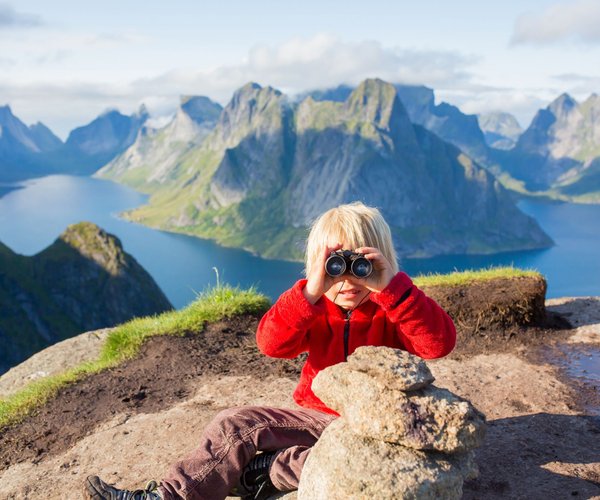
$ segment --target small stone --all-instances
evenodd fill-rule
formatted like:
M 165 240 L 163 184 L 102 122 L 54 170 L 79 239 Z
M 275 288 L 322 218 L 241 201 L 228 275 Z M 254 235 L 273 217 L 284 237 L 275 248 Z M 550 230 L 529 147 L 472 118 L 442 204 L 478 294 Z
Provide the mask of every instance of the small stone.
M 384 382 L 389 386 L 405 391 L 411 391 L 422 388 L 432 383 L 435 379 L 425 362 L 420 358 L 405 351 L 388 347 L 368 346 L 360 346 L 348 358 L 347 362 L 354 370 L 366 373 L 375 377 Z

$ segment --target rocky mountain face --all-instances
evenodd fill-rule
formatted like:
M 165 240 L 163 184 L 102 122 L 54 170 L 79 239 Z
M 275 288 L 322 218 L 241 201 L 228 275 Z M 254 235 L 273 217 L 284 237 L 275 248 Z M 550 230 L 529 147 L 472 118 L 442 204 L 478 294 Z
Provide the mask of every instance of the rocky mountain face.
M 463 113 L 456 107 L 444 102 L 436 105 L 433 89 L 420 85 L 414 85 L 394 84 L 397 94 L 405 108 L 412 123 L 420 125 L 433 132 L 445 141 L 456 146 L 483 166 L 488 167 L 493 166 L 494 162 L 477 119 L 476 115 L 467 115 Z M 341 85 L 335 88 L 311 92 L 307 94 L 319 101 L 330 100 L 341 102 L 345 101 L 355 88 L 345 85 Z
M 237 91 L 222 113 L 214 129 L 201 144 L 187 151 L 168 182 L 154 192 L 149 205 L 126 213 L 127 218 L 156 227 L 217 239 L 222 244 L 247 248 L 264 256 L 297 259 L 301 257 L 307 227 L 318 214 L 338 204 L 358 200 L 381 208 L 395 235 L 397 247 L 401 255 L 422 256 L 449 253 L 481 253 L 548 246 L 551 242 L 534 221 L 520 212 L 502 187 L 491 175 L 458 149 L 421 126 L 413 124 L 393 85 L 379 80 L 366 80 L 353 91 L 344 102 L 316 101 L 310 96 L 295 104 L 278 90 L 249 83 Z
M 514 147 L 523 130 L 515 117 L 508 113 L 497 111 L 478 115 L 478 122 L 481 129 L 484 133 L 485 139 L 488 145 L 494 148 L 507 150 Z
M 581 104 L 567 94 L 562 94 L 546 108 L 539 111 L 528 128 L 520 137 L 515 147 L 508 153 L 503 162 L 504 167 L 514 177 L 522 181 L 527 188 L 533 191 L 554 191 L 555 193 L 578 197 L 585 201 L 600 200 L 600 98 L 594 93 Z
M 53 244 L 34 256 L 28 257 L 17 254 L 0 242 L 0 305 L 2 312 L 0 319 L 0 374 L 39 350 L 60 340 L 71 337 L 84 331 L 97 329 L 118 324 L 137 316 L 149 315 L 171 309 L 171 305 L 149 274 L 139 265 L 135 259 L 124 251 L 119 240 L 92 223 L 82 222 L 68 227 Z
M 124 115 L 115 110 L 107 111 L 88 124 L 71 131 L 63 147 L 48 157 L 49 162 L 62 172 L 79 175 L 90 175 L 129 147 L 135 140 L 140 130 L 150 115 L 143 104 L 137 112 L 129 116 Z
M 0 106 L 0 181 L 9 182 L 44 174 L 45 154 L 58 149 L 63 143 L 46 126 L 39 122 L 29 127 L 13 114 L 10 106 Z
M 113 180 L 147 192 L 169 181 L 179 166 L 181 159 L 190 148 L 201 143 L 214 127 L 223 109 L 220 105 L 203 96 L 182 96 L 178 110 L 171 122 L 161 129 L 153 129 L 145 126 L 140 129 L 134 142 L 120 155 L 96 172 L 94 176 Z

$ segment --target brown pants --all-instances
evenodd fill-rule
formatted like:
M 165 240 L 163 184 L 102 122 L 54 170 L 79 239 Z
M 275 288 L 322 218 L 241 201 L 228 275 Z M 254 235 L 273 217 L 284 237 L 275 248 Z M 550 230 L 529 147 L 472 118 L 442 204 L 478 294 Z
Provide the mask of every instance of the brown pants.
M 270 470 L 270 477 L 275 487 L 281 491 L 289 491 L 297 489 L 301 471 L 312 445 L 316 442 L 327 425 L 334 420 L 335 416 L 310 409 L 287 409 L 253 406 L 231 408 L 220 412 L 205 428 L 198 447 L 181 461 L 172 466 L 166 478 L 161 481 L 160 492 L 165 500 L 177 499 L 212 500 L 224 499 L 238 482 L 243 469 L 259 451 L 281 450 L 276 454 Z

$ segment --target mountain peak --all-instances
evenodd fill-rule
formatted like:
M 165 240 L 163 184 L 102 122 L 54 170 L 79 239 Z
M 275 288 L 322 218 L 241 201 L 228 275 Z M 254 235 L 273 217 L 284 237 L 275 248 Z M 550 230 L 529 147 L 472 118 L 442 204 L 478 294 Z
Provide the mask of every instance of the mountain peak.
M 241 102 L 248 101 L 259 96 L 263 98 L 279 97 L 283 94 L 278 90 L 270 86 L 263 87 L 257 83 L 253 82 L 248 82 L 237 90 L 235 92 L 230 103 L 235 105 Z
M 119 239 L 115 236 L 107 233 L 94 223 L 85 221 L 69 225 L 59 237 L 57 241 L 61 241 L 77 251 L 83 256 L 95 262 L 112 275 L 116 275 L 120 273 L 120 269 L 125 262 L 125 253 Z
M 0 106 L 0 126 L 1 124 L 5 124 L 9 121 L 12 121 L 16 119 L 15 115 L 12 112 L 10 105 L 7 104 L 3 106 Z
M 236 91 L 231 100 L 220 115 L 218 129 L 221 136 L 225 141 L 233 138 L 234 142 L 247 132 L 248 127 L 252 128 L 260 124 L 269 128 L 281 126 L 283 95 L 280 91 L 269 86 L 263 87 L 256 83 L 250 82 Z
M 222 106 L 205 96 L 194 96 L 186 95 L 180 97 L 180 108 L 185 113 L 193 120 L 198 123 L 209 122 L 216 122 L 222 110 Z
M 568 112 L 572 109 L 577 107 L 578 105 L 577 101 L 567 93 L 563 93 L 548 105 L 548 109 L 556 115 Z
M 141 103 L 138 109 L 133 115 L 139 118 L 146 119 L 149 115 L 148 109 L 144 103 Z
M 599 97 L 597 93 L 591 93 L 588 98 L 584 101 L 583 105 L 587 106 L 597 104 L 595 103 L 600 103 L 600 95 Z
M 400 134 L 410 137 L 414 136 L 413 128 L 407 113 L 397 94 L 396 88 L 391 84 L 380 79 L 365 79 L 350 95 L 345 103 L 345 107 L 351 115 L 363 121 L 370 122 L 380 129 L 386 129 L 395 134 Z

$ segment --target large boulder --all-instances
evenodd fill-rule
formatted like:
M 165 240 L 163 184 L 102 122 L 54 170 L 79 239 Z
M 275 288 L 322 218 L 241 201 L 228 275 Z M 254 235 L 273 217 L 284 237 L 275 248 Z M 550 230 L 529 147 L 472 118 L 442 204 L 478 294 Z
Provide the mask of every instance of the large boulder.
M 298 499 L 323 500 L 376 499 L 460 499 L 462 495 L 462 487 L 464 479 L 475 476 L 476 472 L 473 460 L 472 453 L 449 455 L 412 450 L 403 446 L 365 437 L 355 433 L 344 419 L 340 418 L 329 425 L 313 448 L 304 466 L 298 492 Z

